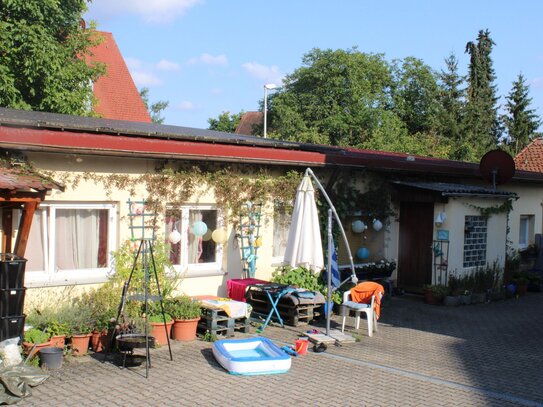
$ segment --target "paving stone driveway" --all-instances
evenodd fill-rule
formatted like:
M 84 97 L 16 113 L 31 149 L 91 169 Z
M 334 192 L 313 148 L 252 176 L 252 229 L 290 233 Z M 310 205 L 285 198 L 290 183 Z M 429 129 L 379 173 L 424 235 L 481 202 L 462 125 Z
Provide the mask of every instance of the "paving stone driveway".
M 33 389 L 33 395 L 17 405 L 24 406 L 236 406 L 244 405 L 269 406 L 307 405 L 312 406 L 543 406 L 543 293 L 529 293 L 525 297 L 483 304 L 455 307 L 425 305 L 420 298 L 405 296 L 392 298 L 384 304 L 378 332 L 370 339 L 364 323 L 356 334 L 362 340 L 341 347 L 331 346 L 323 353 L 312 353 L 292 359 L 292 369 L 286 374 L 263 376 L 237 376 L 227 374 L 213 359 L 210 343 L 199 341 L 188 343 L 172 343 L 174 362 L 170 361 L 166 347 L 152 351 L 153 366 L 148 380 L 144 378 L 145 369 L 125 370 L 91 357 L 86 357 L 64 365 L 61 371 L 55 373 L 43 384 Z M 281 328 L 271 325 L 262 333 L 280 345 L 293 344 L 300 333 L 315 326 Z M 338 318 L 331 324 L 337 327 Z

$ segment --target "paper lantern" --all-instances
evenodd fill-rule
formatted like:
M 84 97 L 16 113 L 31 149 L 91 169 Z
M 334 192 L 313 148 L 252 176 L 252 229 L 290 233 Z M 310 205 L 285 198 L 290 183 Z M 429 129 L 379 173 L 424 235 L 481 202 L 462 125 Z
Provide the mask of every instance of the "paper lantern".
M 366 247 L 362 247 L 358 249 L 356 253 L 357 257 L 362 260 L 369 258 L 370 254 L 370 252 Z
M 202 240 L 204 241 L 208 241 L 211 240 L 212 236 L 212 230 L 208 229 L 206 233 L 202 236 Z
M 363 221 L 359 220 L 357 220 L 352 223 L 352 231 L 355 233 L 359 233 L 363 232 L 366 228 L 366 226 Z
M 255 246 L 257 247 L 261 247 L 262 245 L 262 237 L 261 236 L 257 237 L 257 238 L 255 242 Z
M 178 229 L 175 229 L 169 234 L 168 239 L 170 242 L 171 243 L 175 245 L 175 244 L 179 243 L 181 239 L 181 234 L 176 230 Z
M 202 236 L 206 233 L 208 229 L 206 224 L 202 221 L 196 221 L 192 226 L 192 233 L 196 236 Z
M 374 219 L 372 225 L 374 230 L 377 231 L 381 230 L 383 226 L 382 222 L 377 219 Z
M 228 239 L 227 234 L 227 232 L 223 229 L 220 228 L 213 231 L 212 236 L 213 241 L 220 244 L 226 243 L 227 239 Z

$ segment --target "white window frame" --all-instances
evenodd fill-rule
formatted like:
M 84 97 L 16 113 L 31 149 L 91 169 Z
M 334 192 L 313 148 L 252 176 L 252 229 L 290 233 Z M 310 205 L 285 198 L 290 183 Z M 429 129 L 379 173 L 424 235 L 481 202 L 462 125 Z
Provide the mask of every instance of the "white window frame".
M 111 253 L 116 248 L 117 224 L 117 206 L 112 203 L 59 203 L 43 202 L 38 210 L 43 212 L 42 221 L 40 227 L 46 231 L 43 235 L 43 249 L 45 270 L 37 271 L 25 271 L 25 285 L 28 287 L 40 287 L 74 285 L 92 284 L 105 282 L 110 271 L 110 265 L 112 260 Z M 59 270 L 55 268 L 55 264 L 56 220 L 56 209 L 104 209 L 108 210 L 108 214 L 107 261 L 108 266 L 99 268 L 64 270 Z M 32 249 L 27 246 L 27 251 Z
M 522 250 L 527 249 L 531 242 L 529 237 L 533 235 L 534 221 L 534 215 L 520 215 L 519 222 L 519 236 L 518 249 Z M 521 235 L 522 227 L 522 223 L 525 223 L 524 236 Z M 524 238 L 524 242 L 521 242 L 522 237 Z
M 222 275 L 226 274 L 222 267 L 223 259 L 223 244 L 216 244 L 215 255 L 215 262 L 198 264 L 188 264 L 188 235 L 190 226 L 189 223 L 189 216 L 190 210 L 215 210 L 217 213 L 217 228 L 223 227 L 224 221 L 221 211 L 216 205 L 210 204 L 195 204 L 191 205 L 167 205 L 167 211 L 181 211 L 181 226 L 179 232 L 181 235 L 181 251 L 180 255 L 181 259 L 181 264 L 173 264 L 174 270 L 186 278 L 202 277 Z

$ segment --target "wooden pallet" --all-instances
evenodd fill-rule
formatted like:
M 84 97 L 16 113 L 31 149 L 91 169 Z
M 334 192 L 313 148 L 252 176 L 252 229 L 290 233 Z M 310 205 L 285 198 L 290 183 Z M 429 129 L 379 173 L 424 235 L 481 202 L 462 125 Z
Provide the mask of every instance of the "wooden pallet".
M 225 311 L 217 309 L 202 308 L 202 315 L 198 325 L 198 331 L 204 333 L 208 330 L 211 334 L 218 335 L 224 335 L 229 337 L 234 336 L 236 331 L 246 333 L 250 333 L 250 327 L 249 318 L 241 317 L 243 318 L 232 318 L 227 315 Z
M 280 298 L 277 308 L 281 317 L 285 323 L 292 326 L 296 326 L 308 324 L 312 320 L 321 315 L 322 305 L 306 304 L 302 304 L 294 305 L 288 298 Z M 272 309 L 272 307 L 267 298 L 265 293 L 257 291 L 248 291 L 247 301 L 253 308 L 253 312 L 266 317 Z M 275 313 L 271 316 L 276 319 Z

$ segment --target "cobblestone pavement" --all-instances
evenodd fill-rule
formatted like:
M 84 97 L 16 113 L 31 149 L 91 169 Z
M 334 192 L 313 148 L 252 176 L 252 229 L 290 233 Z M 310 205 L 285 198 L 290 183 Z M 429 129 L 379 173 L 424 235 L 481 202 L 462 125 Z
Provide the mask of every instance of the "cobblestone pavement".
M 101 361 L 101 357 L 83 357 L 67 363 L 43 384 L 33 389 L 32 395 L 17 405 L 24 406 L 236 406 L 244 405 L 271 406 L 301 405 L 322 406 L 543 406 L 543 293 L 529 293 L 524 297 L 483 304 L 456 307 L 430 306 L 415 296 L 391 297 L 384 305 L 378 331 L 369 339 L 364 321 L 357 332 L 353 328 L 354 319 L 347 319 L 348 330 L 361 340 L 339 347 L 330 345 L 325 353 L 310 353 L 292 359 L 292 367 L 288 373 L 276 375 L 248 376 L 230 375 L 219 366 L 212 355 L 210 343 L 199 341 L 187 343 L 172 342 L 174 360 L 170 362 L 167 347 L 151 351 L 153 365 L 146 380 L 144 368 L 122 369 L 111 363 Z M 291 344 L 304 331 L 314 328 L 324 330 L 323 326 L 280 327 L 271 324 L 262 333 L 280 345 Z M 337 327 L 340 320 L 335 316 L 331 327 Z M 247 336 L 239 333 L 235 337 Z

